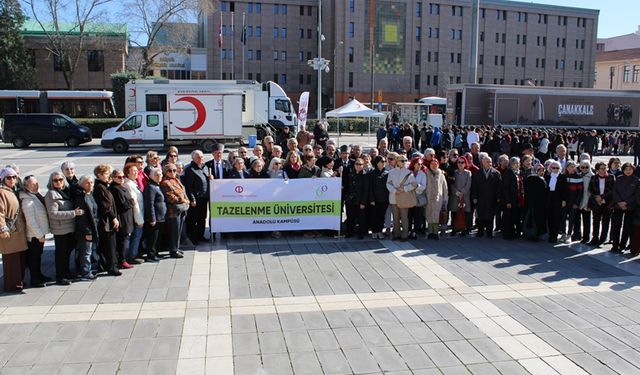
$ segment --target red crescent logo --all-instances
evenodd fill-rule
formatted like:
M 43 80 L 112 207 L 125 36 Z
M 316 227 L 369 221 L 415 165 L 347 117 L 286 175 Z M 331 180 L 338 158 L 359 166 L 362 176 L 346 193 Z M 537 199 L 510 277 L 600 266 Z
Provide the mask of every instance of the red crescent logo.
M 182 97 L 174 102 L 177 103 L 183 101 L 187 102 L 191 104 L 195 107 L 197 114 L 196 119 L 193 124 L 187 127 L 175 127 L 179 130 L 185 132 L 194 132 L 201 128 L 204 124 L 206 117 L 206 110 L 202 102 L 194 97 Z
M 128 96 L 132 97 L 135 97 L 136 95 L 136 88 L 131 88 L 129 89 L 131 94 Z

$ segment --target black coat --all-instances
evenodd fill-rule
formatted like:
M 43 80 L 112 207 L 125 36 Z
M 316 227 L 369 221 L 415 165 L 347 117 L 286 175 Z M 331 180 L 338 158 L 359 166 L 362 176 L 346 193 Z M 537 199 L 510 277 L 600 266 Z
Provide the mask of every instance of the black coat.
M 370 201 L 368 199 L 369 187 L 369 179 L 368 175 L 363 172 L 357 174 L 354 169 L 348 176 L 348 190 L 346 193 L 346 203 L 353 205 L 366 204 Z
M 240 172 L 235 169 L 232 169 L 229 173 L 229 179 L 239 179 L 243 178 L 247 179 L 250 178 L 249 173 L 245 170 L 240 171 Z M 242 178 L 241 176 L 242 173 Z
M 613 207 L 613 187 L 615 183 L 615 177 L 612 175 L 608 175 L 605 179 L 605 185 L 604 194 L 600 195 L 599 182 L 599 177 L 596 173 L 596 175 L 592 176 L 589 185 L 589 190 L 590 196 L 589 207 L 592 209 L 598 208 L 598 204 L 596 202 L 595 197 L 600 196 L 605 202 L 606 207 L 611 208 Z
M 488 178 L 485 174 L 483 168 L 473 174 L 472 179 L 471 196 L 473 200 L 477 199 L 477 203 L 475 203 L 476 212 L 479 219 L 491 219 L 495 215 L 499 202 L 500 195 L 499 197 L 501 182 L 501 173 L 494 168 L 490 168 Z
M 559 174 L 557 178 L 556 186 L 555 187 L 555 191 L 552 192 L 549 185 L 551 177 L 550 175 L 545 175 L 545 180 L 549 196 L 553 196 L 555 200 L 567 202 L 568 198 L 568 185 L 567 180 L 565 174 Z
M 512 169 L 508 169 L 502 177 L 501 191 L 500 198 L 502 206 L 506 207 L 507 204 L 511 204 L 513 207 L 517 207 L 519 203 L 518 198 L 518 180 L 520 176 L 515 174 Z M 524 184 L 524 181 L 521 182 Z
M 389 200 L 389 191 L 386 186 L 387 181 L 388 177 L 388 171 L 384 169 L 381 171 L 377 169 L 373 169 L 367 176 L 369 177 L 369 195 L 368 202 L 384 203 L 388 204 Z
M 270 178 L 264 169 L 262 171 L 258 172 L 257 173 L 254 169 L 250 169 L 248 172 L 248 178 L 253 179 L 259 179 L 266 178 Z
M 80 195 L 76 195 L 74 202 L 74 206 L 84 210 L 84 215 L 76 216 L 75 231 L 75 237 L 77 241 L 85 241 L 85 236 L 90 235 L 92 236 L 92 241 L 97 243 L 98 237 L 98 205 L 92 195 L 87 195 L 83 193 Z
M 223 174 L 222 178 L 225 179 L 229 178 L 229 172 L 232 168 L 230 162 L 227 160 L 223 159 L 219 162 L 222 164 Z M 212 158 L 212 160 L 206 162 L 205 165 L 206 166 L 208 170 L 208 174 L 214 178 L 215 179 L 219 179 L 219 177 L 217 177 L 217 173 L 214 169 L 214 162 L 215 162 Z
M 151 181 L 143 193 L 144 199 L 144 208 L 145 222 L 151 223 L 152 222 L 164 222 L 165 220 L 167 208 L 166 207 L 164 196 L 159 185 L 155 181 Z
M 112 223 L 114 218 L 117 218 L 117 213 L 114 201 L 114 198 L 106 183 L 96 178 L 94 189 L 93 196 L 98 206 L 98 229 L 104 231 L 109 232 L 113 231 Z
M 133 199 L 128 189 L 123 185 L 111 184 L 109 188 L 113 196 L 120 225 L 118 232 L 126 234 L 132 233 L 134 228 Z
M 527 177 L 524 181 L 525 203 L 525 207 L 529 215 L 533 215 L 533 220 L 535 221 L 539 236 L 546 233 L 546 228 L 547 218 L 546 211 L 547 193 L 548 195 L 547 185 L 545 179 L 534 174 Z
M 201 167 L 192 161 L 185 169 L 184 176 L 185 176 L 184 181 L 185 189 L 188 197 L 191 202 L 195 202 L 198 199 L 209 199 L 209 170 L 204 165 Z

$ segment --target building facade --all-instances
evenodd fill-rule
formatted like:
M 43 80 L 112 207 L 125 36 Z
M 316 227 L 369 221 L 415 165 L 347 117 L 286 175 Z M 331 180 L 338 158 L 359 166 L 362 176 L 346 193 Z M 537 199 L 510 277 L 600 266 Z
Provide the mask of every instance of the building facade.
M 617 50 L 597 53 L 596 62 L 596 77 L 594 87 L 601 89 L 626 90 L 640 90 L 640 48 L 635 48 L 631 49 Z
M 600 52 L 640 48 L 640 25 L 637 31 L 633 33 L 607 38 L 599 38 L 597 42 L 597 51 Z
M 84 45 L 79 54 L 79 60 L 74 75 L 74 89 L 81 90 L 102 90 L 111 88 L 111 74 L 125 69 L 125 61 L 128 51 L 128 34 L 126 24 L 101 24 L 90 26 L 84 40 Z M 45 31 L 35 21 L 28 21 L 23 25 L 22 32 L 25 42 L 25 47 L 30 51 L 32 66 L 35 67 L 37 87 L 42 90 L 68 89 L 67 85 L 62 72 L 63 64 L 49 49 L 49 40 Z M 69 45 L 76 49 L 78 44 L 73 41 L 78 37 L 77 32 L 71 31 L 66 32 L 62 31 L 62 35 L 70 40 Z
M 413 0 L 322 0 L 322 57 L 331 60 L 330 73 L 322 73 L 323 108 L 328 109 L 342 105 L 352 96 L 366 103 L 373 98 L 374 102 L 411 102 L 425 96 L 444 96 L 449 84 L 470 82 L 471 52 L 474 14 L 471 0 L 447 0 L 435 1 Z M 477 83 L 523 85 L 531 82 L 539 86 L 592 87 L 594 80 L 597 23 L 599 11 L 501 0 L 485 0 L 478 10 L 478 52 Z M 295 99 L 301 91 L 311 91 L 310 112 L 315 112 L 316 74 L 306 61 L 317 56 L 317 1 L 294 0 L 254 1 L 216 1 L 213 6 L 217 11 L 206 19 L 206 44 L 208 51 L 208 78 L 241 78 L 241 63 L 245 64 L 244 79 L 275 80 Z M 241 56 L 242 16 L 244 12 L 247 31 L 244 61 Z M 231 12 L 233 12 L 235 30 L 231 30 Z M 231 53 L 235 75 L 231 75 Z M 221 33 L 222 45 L 217 44 Z M 374 46 L 372 59 L 370 44 Z

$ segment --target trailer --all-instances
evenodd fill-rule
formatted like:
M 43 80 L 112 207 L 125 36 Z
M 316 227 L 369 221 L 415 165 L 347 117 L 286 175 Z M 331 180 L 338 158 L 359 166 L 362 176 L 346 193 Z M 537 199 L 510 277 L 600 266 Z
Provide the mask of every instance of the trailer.
M 460 84 L 450 86 L 447 91 L 447 122 L 457 125 L 485 125 L 513 127 L 578 128 L 609 129 L 623 129 L 636 130 L 640 128 L 640 92 L 578 88 Z

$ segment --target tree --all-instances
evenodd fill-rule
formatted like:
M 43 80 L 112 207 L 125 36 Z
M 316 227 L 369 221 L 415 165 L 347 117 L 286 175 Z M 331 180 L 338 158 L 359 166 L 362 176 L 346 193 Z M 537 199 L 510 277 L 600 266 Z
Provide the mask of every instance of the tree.
M 31 58 L 24 45 L 24 41 L 20 32 L 20 28 L 25 20 L 25 16 L 19 3 L 18 0 L 4 0 L 0 2 L 0 89 L 30 89 L 35 88 L 34 70 L 31 64 Z
M 129 20 L 132 33 L 131 43 L 139 47 L 141 51 L 141 58 L 137 67 L 138 72 L 144 76 L 150 71 L 156 58 L 163 53 L 174 52 L 186 52 L 192 47 L 193 41 L 197 36 L 197 27 L 193 27 L 196 20 L 200 19 L 210 8 L 211 1 L 189 0 L 131 0 L 123 3 L 123 16 Z
M 89 35 L 100 31 L 99 21 L 104 14 L 100 8 L 113 0 L 25 0 L 26 4 L 30 6 L 31 15 L 42 29 L 47 41 L 46 48 L 54 58 L 54 63 L 61 70 L 68 89 L 74 89 L 74 76 L 82 56 L 87 53 L 85 44 Z

